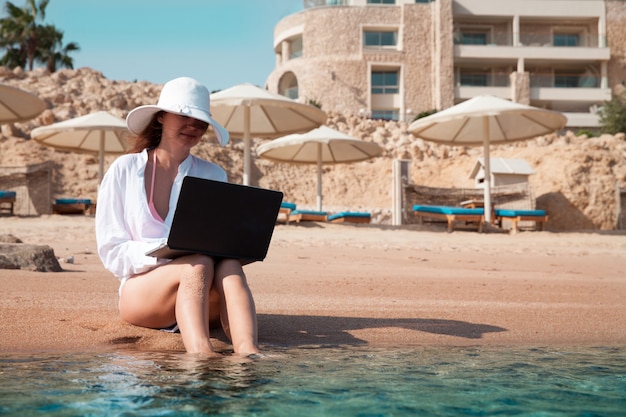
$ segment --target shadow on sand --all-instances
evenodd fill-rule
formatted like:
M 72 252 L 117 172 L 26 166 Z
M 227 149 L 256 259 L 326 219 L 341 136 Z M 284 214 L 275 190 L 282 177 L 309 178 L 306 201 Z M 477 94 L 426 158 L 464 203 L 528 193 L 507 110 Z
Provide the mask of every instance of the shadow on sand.
M 307 345 L 324 345 L 328 346 L 345 345 L 357 346 L 369 343 L 352 335 L 348 331 L 382 328 L 399 328 L 414 331 L 458 337 L 468 339 L 481 339 L 485 333 L 508 331 L 504 328 L 485 324 L 479 324 L 462 321 L 437 319 L 403 318 L 364 318 L 292 315 L 259 314 L 258 318 L 259 326 L 259 333 L 262 337 L 261 343 L 268 343 L 291 347 Z

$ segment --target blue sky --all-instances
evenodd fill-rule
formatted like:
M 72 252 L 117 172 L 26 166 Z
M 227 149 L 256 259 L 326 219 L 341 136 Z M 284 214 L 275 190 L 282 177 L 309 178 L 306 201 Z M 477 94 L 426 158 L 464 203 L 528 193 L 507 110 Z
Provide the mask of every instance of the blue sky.
M 212 91 L 247 82 L 262 86 L 275 65 L 273 49 L 273 28 L 283 18 L 302 9 L 302 0 L 109 0 L 103 1 L 85 0 L 50 0 L 43 23 L 51 24 L 64 32 L 64 43 L 77 42 L 82 50 L 72 54 L 75 68 L 89 67 L 102 72 L 109 80 L 143 80 L 160 84 L 179 76 L 188 76 L 198 79 Z M 21 0 L 12 0 L 15 5 L 22 6 Z

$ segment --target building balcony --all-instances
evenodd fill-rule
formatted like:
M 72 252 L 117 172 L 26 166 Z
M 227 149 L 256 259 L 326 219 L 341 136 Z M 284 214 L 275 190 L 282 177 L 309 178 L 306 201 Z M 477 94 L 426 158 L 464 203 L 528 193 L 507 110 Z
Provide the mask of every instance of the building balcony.
M 531 100 L 550 101 L 577 102 L 590 102 L 597 103 L 611 100 L 611 90 L 608 88 L 565 88 L 543 87 L 530 87 L 530 96 Z
M 603 48 L 597 47 L 573 47 L 551 46 L 501 46 L 493 44 L 491 45 L 457 45 L 454 46 L 454 53 L 455 61 L 472 60 L 494 60 L 498 61 L 509 60 L 517 60 L 521 58 L 530 61 L 534 60 L 549 61 L 573 61 L 577 62 L 608 61 L 610 58 L 610 49 L 607 47 Z
M 498 97 L 504 99 L 511 99 L 511 87 L 491 86 L 465 86 L 457 85 L 454 90 L 455 92 L 455 101 L 458 102 L 466 100 L 474 97 L 480 95 L 490 95 Z
M 573 127 L 586 128 L 596 128 L 600 127 L 599 115 L 590 112 L 586 113 L 562 112 L 567 118 L 567 126 Z
M 542 101 L 582 102 L 599 103 L 611 100 L 611 90 L 608 88 L 586 88 L 540 87 L 530 87 L 530 99 Z M 491 95 L 506 99 L 511 99 L 511 87 L 493 86 L 467 86 L 457 85 L 455 88 L 455 99 L 460 100 L 465 100 L 480 95 Z
M 567 126 L 582 128 L 596 128 L 600 126 L 598 115 L 591 110 L 602 102 L 611 100 L 611 89 L 593 88 L 568 88 L 546 87 L 530 87 L 530 94 L 531 106 L 545 107 L 562 112 L 568 118 Z M 463 86 L 457 85 L 454 90 L 455 102 L 461 102 L 479 95 L 487 94 L 509 100 L 511 96 L 511 87 L 495 86 Z

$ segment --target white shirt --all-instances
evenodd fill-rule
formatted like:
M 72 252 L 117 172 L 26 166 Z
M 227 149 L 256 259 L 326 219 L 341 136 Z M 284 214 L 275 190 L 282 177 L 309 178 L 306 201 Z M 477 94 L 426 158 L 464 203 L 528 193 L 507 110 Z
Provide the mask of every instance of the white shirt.
M 148 250 L 167 240 L 183 179 L 186 175 L 227 182 L 226 172 L 217 165 L 192 155 L 188 156 L 180 165 L 171 192 L 167 217 L 162 222 L 154 218 L 149 210 L 144 178 L 148 157 L 147 150 L 137 153 L 124 155 L 115 160 L 106 173 L 99 188 L 96 210 L 96 237 L 99 256 L 105 268 L 119 278 L 122 284 L 133 275 L 145 272 L 169 261 L 145 255 Z

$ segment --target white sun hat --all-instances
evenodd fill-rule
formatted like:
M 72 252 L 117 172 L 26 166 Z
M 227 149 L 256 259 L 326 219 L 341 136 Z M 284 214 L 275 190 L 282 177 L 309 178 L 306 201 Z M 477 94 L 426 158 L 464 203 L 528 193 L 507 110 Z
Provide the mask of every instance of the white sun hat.
M 167 82 L 163 87 L 157 105 L 146 105 L 140 106 L 132 110 L 128 115 L 126 119 L 126 123 L 129 130 L 135 134 L 140 134 L 147 126 L 155 113 L 163 111 L 189 117 L 206 122 L 211 125 L 219 143 L 223 146 L 227 144 L 229 140 L 229 132 L 211 117 L 210 106 L 210 94 L 207 88 L 196 80 L 188 77 L 180 77 Z

